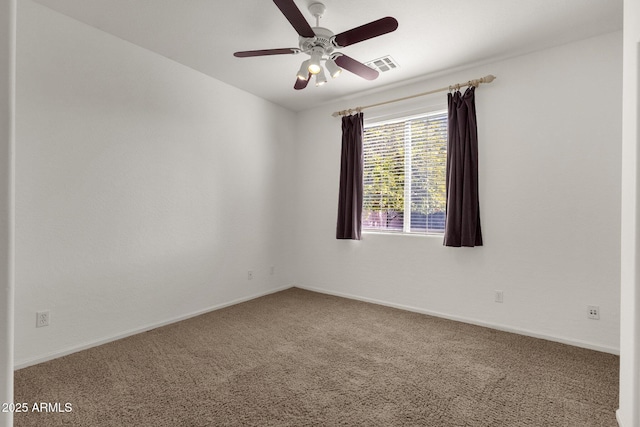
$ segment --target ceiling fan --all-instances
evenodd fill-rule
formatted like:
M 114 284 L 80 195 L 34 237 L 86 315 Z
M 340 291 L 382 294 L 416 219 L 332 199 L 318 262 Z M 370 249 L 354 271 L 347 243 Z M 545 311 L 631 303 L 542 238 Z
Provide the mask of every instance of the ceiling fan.
M 379 72 L 348 56 L 335 50 L 397 30 L 398 22 L 394 17 L 386 17 L 335 35 L 329 30 L 319 26 L 319 20 L 327 9 L 323 3 L 314 3 L 309 6 L 309 10 L 316 19 L 316 26 L 312 28 L 292 0 L 274 0 L 274 2 L 299 35 L 299 47 L 234 52 L 234 56 L 241 58 L 259 56 L 293 54 L 306 53 L 311 57 L 303 62 L 297 74 L 297 79 L 294 86 L 296 90 L 304 89 L 313 75 L 315 75 L 316 86 L 320 86 L 327 82 L 321 61 L 325 61 L 325 65 L 332 78 L 338 77 L 343 68 L 367 80 L 377 79 Z

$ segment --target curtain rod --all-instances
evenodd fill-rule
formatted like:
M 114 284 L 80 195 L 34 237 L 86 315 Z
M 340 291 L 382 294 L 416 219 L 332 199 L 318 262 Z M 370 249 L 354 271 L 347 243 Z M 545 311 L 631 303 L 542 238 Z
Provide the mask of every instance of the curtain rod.
M 450 86 L 429 91 L 405 97 L 369 105 L 335 112 L 331 114 L 334 117 L 349 115 L 353 112 L 360 112 L 365 109 L 381 106 L 418 97 L 440 92 L 458 90 L 464 86 L 473 86 L 477 87 L 482 83 L 491 83 L 496 77 L 491 74 L 478 79 L 470 80 L 465 83 L 458 83 Z

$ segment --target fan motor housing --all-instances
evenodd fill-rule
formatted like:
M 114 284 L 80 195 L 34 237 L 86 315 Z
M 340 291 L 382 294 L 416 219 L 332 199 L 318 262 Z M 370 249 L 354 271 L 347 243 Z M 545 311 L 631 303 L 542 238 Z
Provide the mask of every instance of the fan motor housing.
M 334 33 L 327 28 L 319 27 L 313 27 L 313 30 L 317 37 L 309 38 L 299 37 L 299 46 L 302 51 L 310 55 L 314 48 L 321 48 L 325 55 L 330 55 L 334 49 L 333 38 L 334 40 Z

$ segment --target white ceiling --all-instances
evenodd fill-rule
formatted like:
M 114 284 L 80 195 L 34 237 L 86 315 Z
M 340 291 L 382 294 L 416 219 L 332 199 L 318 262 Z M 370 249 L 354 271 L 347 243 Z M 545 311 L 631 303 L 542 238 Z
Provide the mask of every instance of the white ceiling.
M 273 2 L 264 0 L 35 0 L 40 3 L 71 17 L 162 55 L 215 78 L 295 111 L 303 110 L 317 105 L 408 80 L 416 80 L 445 70 L 516 55 L 622 29 L 622 0 L 320 0 L 328 7 L 319 25 L 329 28 L 336 34 L 386 16 L 394 16 L 400 23 L 397 31 L 344 48 L 342 52 L 364 63 L 389 54 L 401 67 L 381 75 L 376 81 L 368 81 L 346 72 L 322 87 L 311 84 L 304 90 L 294 91 L 295 75 L 305 54 L 246 58 L 234 58 L 234 51 L 292 47 L 297 47 L 298 35 Z M 308 5 L 319 0 L 294 0 L 313 27 L 316 21 L 308 12 Z

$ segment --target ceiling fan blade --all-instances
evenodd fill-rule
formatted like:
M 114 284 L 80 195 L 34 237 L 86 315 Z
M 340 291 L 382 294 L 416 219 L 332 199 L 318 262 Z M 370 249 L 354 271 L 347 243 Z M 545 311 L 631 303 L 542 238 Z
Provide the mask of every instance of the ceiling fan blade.
M 386 17 L 380 19 L 344 32 L 335 36 L 335 42 L 339 47 L 344 47 L 372 38 L 394 31 L 398 28 L 398 23 L 396 19 L 392 17 Z
M 274 2 L 294 28 L 299 35 L 306 38 L 311 38 L 315 37 L 315 33 L 301 12 L 295 4 L 293 0 L 274 0 Z
M 299 53 L 299 49 L 295 48 L 283 48 L 279 49 L 273 49 L 259 50 L 245 51 L 235 52 L 234 56 L 239 58 L 261 56 L 273 55 L 290 54 L 294 54 Z
M 308 80 L 297 79 L 294 85 L 294 89 L 299 90 L 306 88 L 306 87 L 311 79 L 312 76 L 310 72 L 307 79 Z
M 374 80 L 379 76 L 379 72 L 350 57 L 346 55 L 342 54 L 335 59 L 335 63 L 340 67 L 349 71 L 365 79 L 370 80 Z

